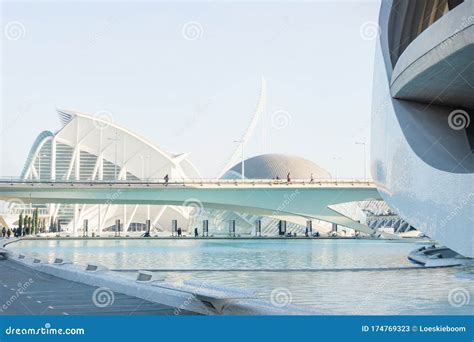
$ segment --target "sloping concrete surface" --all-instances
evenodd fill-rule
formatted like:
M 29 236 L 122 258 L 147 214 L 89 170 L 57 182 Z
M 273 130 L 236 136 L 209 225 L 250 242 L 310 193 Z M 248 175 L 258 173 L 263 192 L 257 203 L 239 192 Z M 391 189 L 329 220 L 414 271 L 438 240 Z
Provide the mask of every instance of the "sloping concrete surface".
M 175 315 L 175 309 L 171 307 L 105 289 L 70 281 L 53 276 L 9 260 L 0 260 L 0 315 L 134 315 Z M 193 315 L 196 313 L 181 310 L 176 314 L 187 315 Z M 98 304 L 94 304 L 94 298 Z

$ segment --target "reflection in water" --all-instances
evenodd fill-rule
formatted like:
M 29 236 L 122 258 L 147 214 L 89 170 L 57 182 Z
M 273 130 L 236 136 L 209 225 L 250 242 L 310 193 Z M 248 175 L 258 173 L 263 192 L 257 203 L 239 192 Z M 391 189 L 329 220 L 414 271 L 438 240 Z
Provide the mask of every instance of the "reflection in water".
M 377 268 L 413 266 L 406 259 L 407 253 L 420 246 L 414 243 L 360 240 L 182 240 L 103 240 L 21 241 L 7 247 L 27 255 L 40 257 L 52 261 L 57 255 L 82 265 L 92 260 L 114 269 L 135 269 L 139 268 L 162 269 L 285 269 L 312 268 L 316 269 L 353 268 Z M 175 281 L 192 278 L 228 286 L 255 289 L 260 297 L 269 299 L 272 289 L 283 287 L 291 292 L 293 305 L 312 308 L 325 314 L 472 314 L 474 310 L 474 298 L 461 307 L 450 306 L 448 299 L 451 290 L 464 287 L 474 297 L 474 273 L 472 269 L 460 268 L 445 268 L 441 269 L 424 269 L 381 271 L 296 272 L 168 272 L 168 280 Z

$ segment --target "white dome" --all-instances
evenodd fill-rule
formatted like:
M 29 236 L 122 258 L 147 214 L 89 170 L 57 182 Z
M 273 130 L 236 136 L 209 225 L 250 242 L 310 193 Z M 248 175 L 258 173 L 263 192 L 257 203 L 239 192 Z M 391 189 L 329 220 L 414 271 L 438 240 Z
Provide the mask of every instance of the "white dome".
M 245 178 L 250 179 L 273 179 L 278 176 L 281 179 L 285 179 L 289 171 L 292 179 L 309 179 L 313 173 L 314 179 L 327 179 L 331 178 L 330 173 L 309 160 L 296 156 L 281 154 L 266 154 L 253 157 L 245 160 Z M 241 163 L 238 163 L 229 170 L 222 177 L 228 179 L 239 178 L 241 175 Z

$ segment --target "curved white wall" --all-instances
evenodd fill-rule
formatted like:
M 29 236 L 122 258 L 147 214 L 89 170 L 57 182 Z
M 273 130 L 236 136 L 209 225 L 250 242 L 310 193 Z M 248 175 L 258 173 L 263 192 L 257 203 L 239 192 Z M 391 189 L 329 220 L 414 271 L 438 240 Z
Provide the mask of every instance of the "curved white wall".
M 64 127 L 54 134 L 43 134 L 36 140 L 21 176 L 27 179 L 85 180 L 105 180 L 148 179 L 161 178 L 167 173 L 171 179 L 200 179 L 199 173 L 185 155 L 175 155 L 165 152 L 143 138 L 126 129 L 106 120 L 71 111 L 59 110 L 59 114 Z M 170 206 L 144 205 L 115 205 L 113 199 L 101 205 L 49 205 L 50 217 L 68 222 L 62 229 L 75 235 L 82 231 L 84 218 L 89 220 L 89 234 L 93 232 L 100 234 L 103 230 L 114 225 L 117 218 L 121 220 L 121 231 L 125 231 L 135 223 L 145 224 L 147 219 L 151 220 L 152 226 L 165 230 L 171 230 L 171 219 L 177 219 L 179 224 L 185 231 L 188 227 L 190 209 Z
M 474 257 L 474 176 L 473 172 L 461 173 L 451 172 L 434 167 L 433 158 L 442 163 L 446 155 L 444 144 L 450 143 L 445 136 L 450 108 L 393 99 L 390 94 L 390 83 L 393 70 L 389 53 L 389 18 L 393 1 L 382 1 L 379 22 L 381 33 L 376 49 L 372 122 L 372 135 L 371 168 L 374 179 L 384 200 L 404 219 L 416 228 L 445 245 L 466 256 Z M 462 11 L 464 5 L 472 11 L 472 1 L 468 1 L 452 11 Z M 454 133 L 451 129 L 448 134 L 465 134 L 462 130 Z M 467 154 L 466 158 L 473 157 Z M 445 125 L 443 130 L 440 125 Z

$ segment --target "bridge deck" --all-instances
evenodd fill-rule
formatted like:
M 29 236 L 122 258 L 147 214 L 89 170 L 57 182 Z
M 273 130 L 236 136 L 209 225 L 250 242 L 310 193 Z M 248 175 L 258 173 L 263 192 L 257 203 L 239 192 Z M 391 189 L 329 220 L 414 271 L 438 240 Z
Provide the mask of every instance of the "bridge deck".
M 82 181 L 65 181 L 61 180 L 55 181 L 23 180 L 0 180 L 0 192 L 2 188 L 31 187 L 129 187 L 140 188 L 155 187 L 160 188 L 164 187 L 177 188 L 184 188 L 188 187 L 193 188 L 262 188 L 281 187 L 300 188 L 304 187 L 311 188 L 352 187 L 375 188 L 376 186 L 372 181 L 364 180 L 292 180 L 290 183 L 285 180 L 184 180 L 164 182 L 163 180 L 142 180 L 138 181 L 124 180 L 114 180 L 110 181 L 106 180 Z

